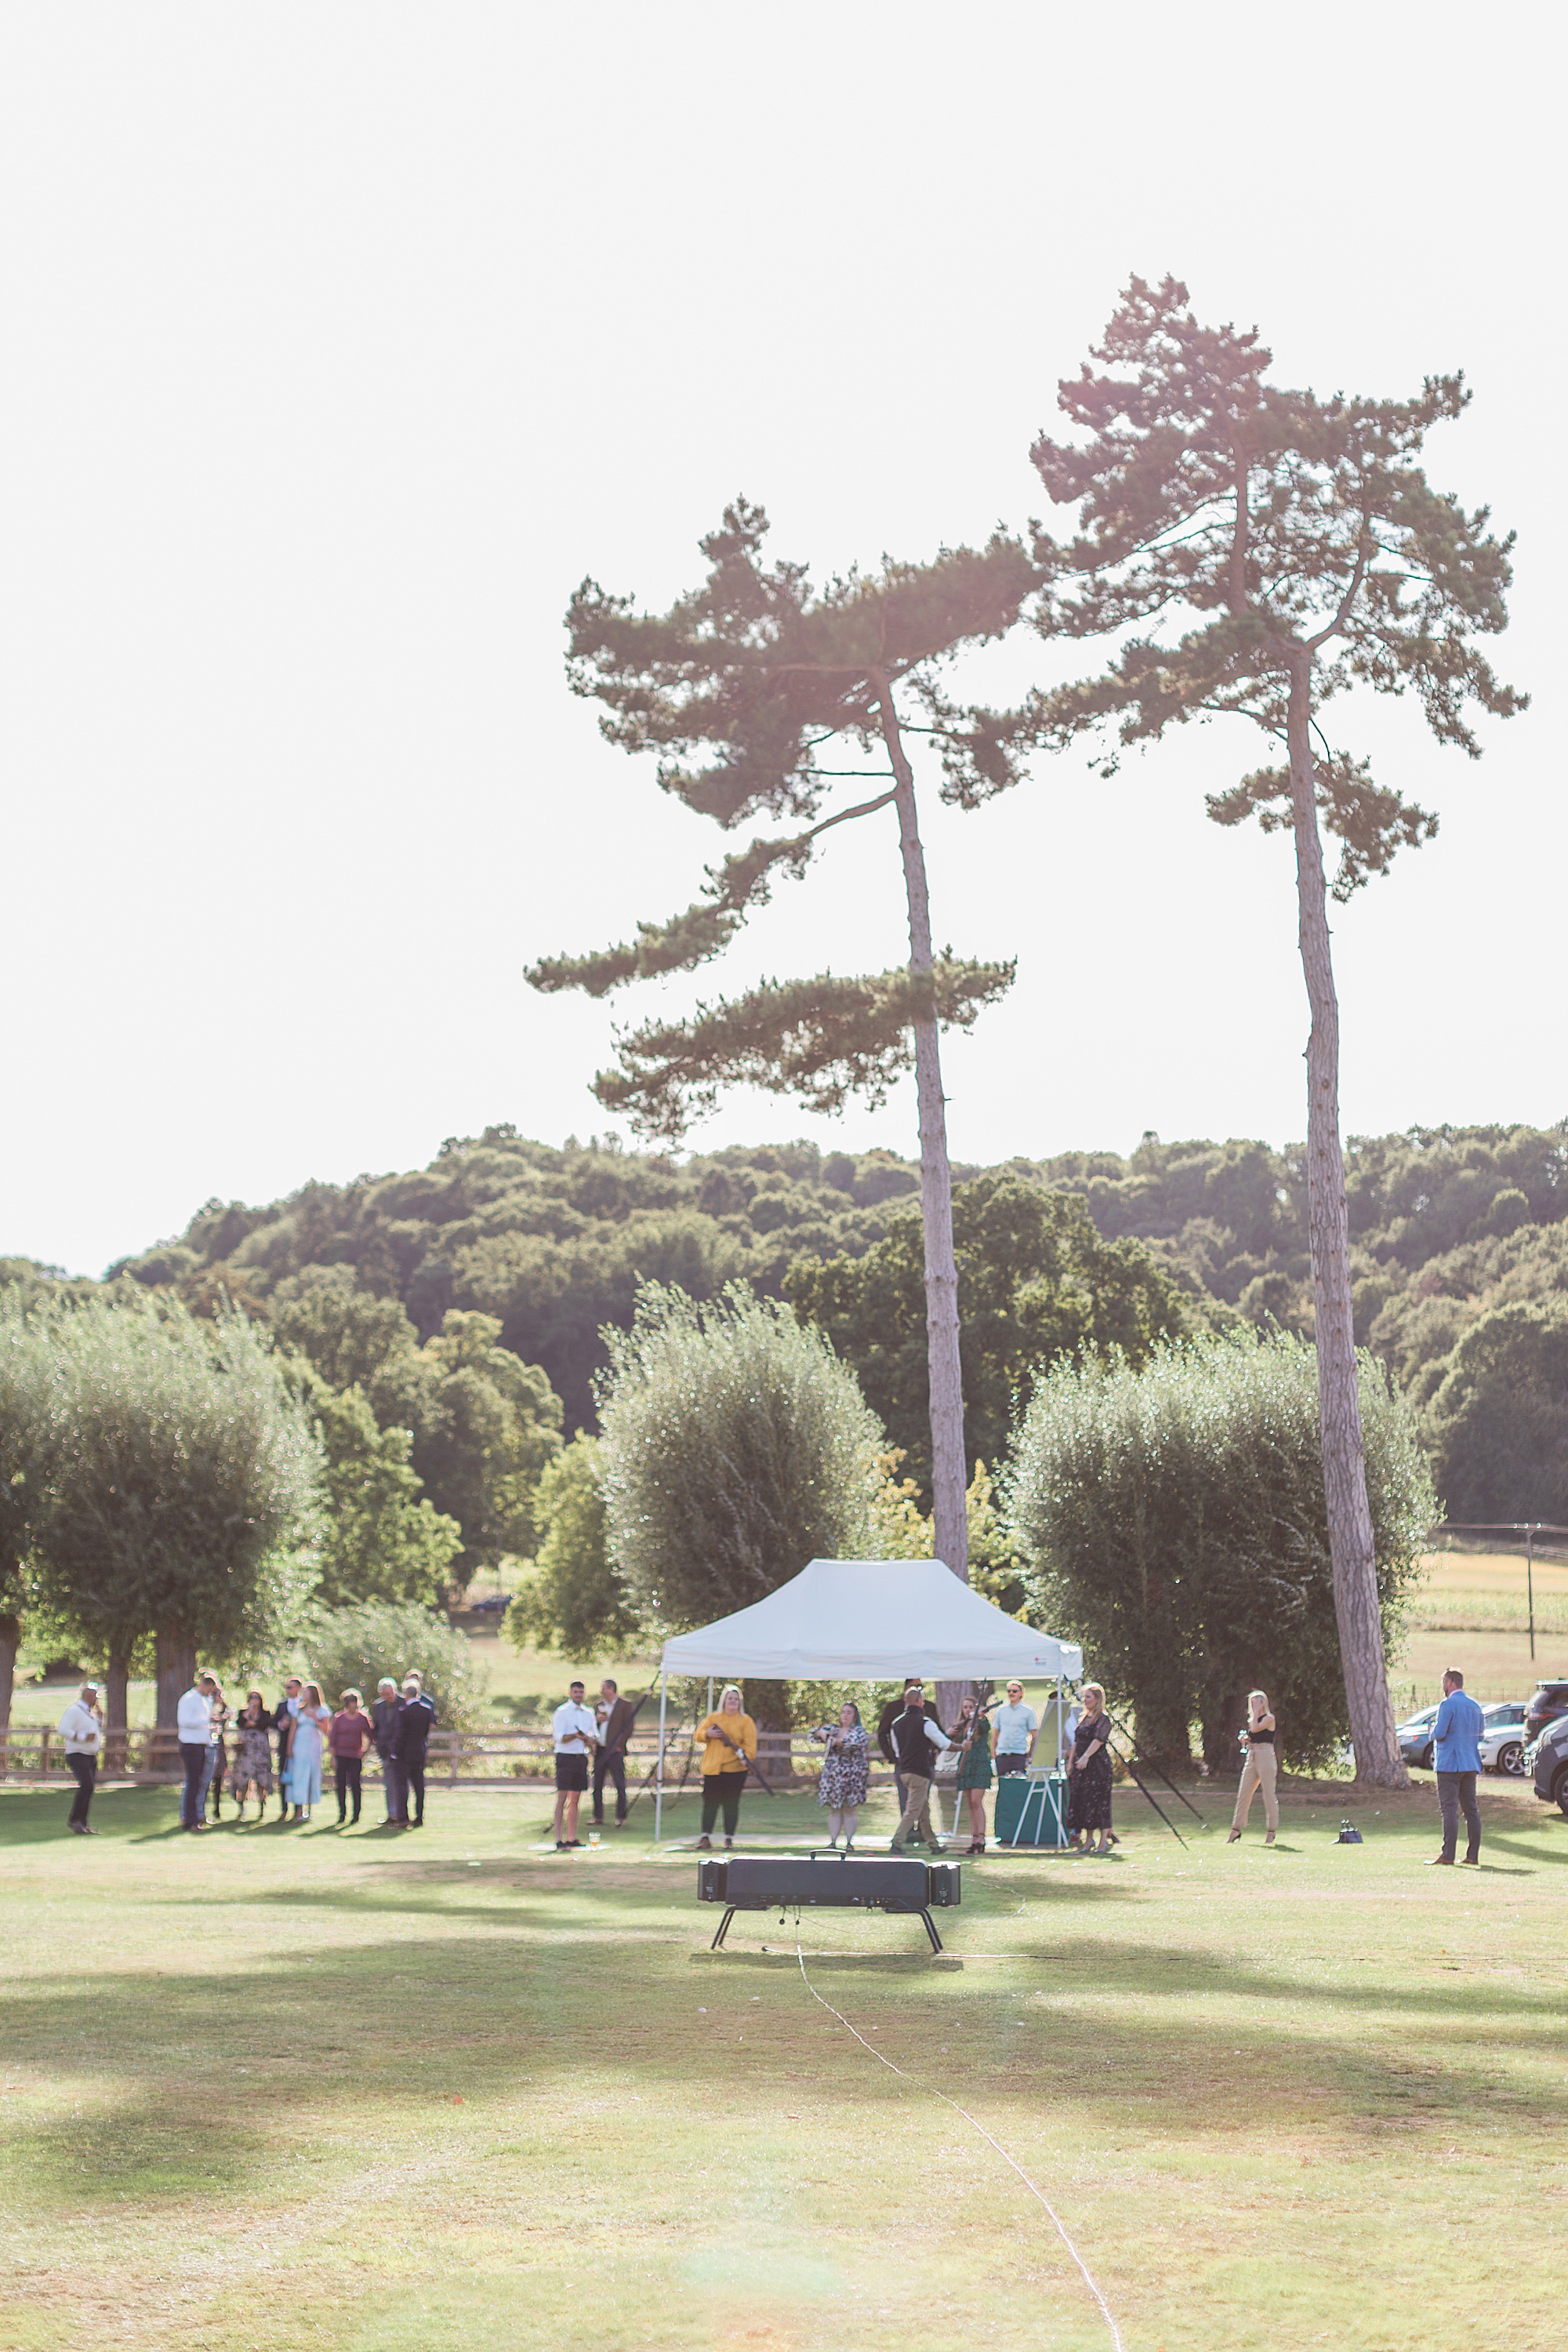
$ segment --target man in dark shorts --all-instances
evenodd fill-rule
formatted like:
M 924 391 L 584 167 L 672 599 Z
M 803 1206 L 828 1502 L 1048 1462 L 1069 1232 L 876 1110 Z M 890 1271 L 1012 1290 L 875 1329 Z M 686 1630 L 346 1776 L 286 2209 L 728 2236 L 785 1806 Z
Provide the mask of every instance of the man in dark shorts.
M 588 1755 L 597 1747 L 597 1727 L 594 1714 L 584 1704 L 584 1685 L 580 1679 L 572 1682 L 568 1701 L 555 1709 L 552 1723 L 556 1794 L 554 1811 L 554 1834 L 557 1852 L 576 1849 L 581 1843 L 576 1834 L 580 1796 L 589 1786 Z

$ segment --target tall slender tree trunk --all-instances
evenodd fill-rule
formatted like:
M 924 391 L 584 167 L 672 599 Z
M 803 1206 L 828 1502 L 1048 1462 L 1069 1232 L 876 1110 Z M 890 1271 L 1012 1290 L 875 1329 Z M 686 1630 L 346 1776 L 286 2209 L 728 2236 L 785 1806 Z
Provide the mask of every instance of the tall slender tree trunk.
M 965 1459 L 956 1269 L 952 1234 L 952 1190 L 937 1023 L 934 1017 L 915 1023 L 915 1052 L 921 1150 L 921 1203 L 928 1343 L 929 1397 L 936 1555 L 964 1582 L 968 1575 Z M 910 971 L 931 974 L 934 964 L 925 865 L 919 830 L 913 778 L 886 679 L 877 679 L 881 725 L 896 781 L 910 942 Z
M 105 1696 L 105 1763 L 110 1771 L 124 1771 L 128 1759 L 128 1704 L 129 1656 L 111 1649 L 108 1660 Z
M 1310 1012 L 1307 1159 L 1310 1241 L 1314 1288 L 1321 1439 L 1336 1616 L 1357 1778 L 1381 1787 L 1407 1787 L 1408 1776 L 1398 1748 L 1386 1675 L 1357 1381 L 1344 1170 L 1339 1119 L 1339 1013 L 1332 971 L 1326 890 L 1310 745 L 1311 656 L 1303 649 L 1292 656 L 1289 713 L 1289 747 L 1298 870 L 1300 952 Z
M 940 1060 L 939 1025 L 934 1016 L 914 1024 L 920 1150 L 935 1555 L 963 1581 L 968 1582 L 967 1488 L 956 1265 L 952 1237 L 952 1183 Z M 881 730 L 894 772 L 909 918 L 911 972 L 931 973 L 934 964 L 925 862 L 919 830 L 913 773 L 905 752 L 888 681 L 877 680 Z M 950 1729 L 971 1686 L 967 1681 L 942 1681 L 936 1686 L 935 1700 L 942 1726 Z

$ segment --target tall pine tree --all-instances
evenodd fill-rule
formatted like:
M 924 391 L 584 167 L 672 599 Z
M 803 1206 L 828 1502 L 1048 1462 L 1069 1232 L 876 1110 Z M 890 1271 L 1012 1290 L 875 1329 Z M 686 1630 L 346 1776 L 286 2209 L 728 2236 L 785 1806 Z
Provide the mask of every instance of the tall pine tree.
M 1227 825 L 1256 814 L 1266 830 L 1289 829 L 1297 854 L 1300 951 L 1310 1006 L 1308 1169 L 1321 1443 L 1337 1622 L 1358 1773 L 1383 1786 L 1405 1781 L 1387 1691 L 1356 1379 L 1344 1174 L 1339 1120 L 1339 1020 L 1327 908 L 1436 831 L 1436 819 L 1371 777 L 1368 761 L 1328 744 L 1319 720 L 1328 703 L 1357 685 L 1415 697 L 1437 740 L 1479 754 L 1467 708 L 1510 717 L 1523 700 L 1495 677 L 1475 641 L 1504 628 L 1511 543 L 1429 483 L 1419 461 L 1429 428 L 1460 415 L 1469 397 L 1458 375 L 1431 377 L 1409 401 L 1318 395 L 1265 383 L 1271 358 L 1256 333 L 1198 325 L 1181 283 L 1132 279 L 1095 359 L 1059 388 L 1059 404 L 1080 439 L 1038 438 L 1031 457 L 1054 501 L 1079 509 L 1078 535 L 1061 553 L 1039 623 L 1047 635 L 1121 636 L 1121 648 L 1099 676 L 1036 698 L 1002 730 L 1003 741 L 1065 742 L 1111 727 L 1123 746 L 1160 737 L 1170 725 L 1221 713 L 1243 716 L 1283 745 L 1286 756 L 1209 799 L 1209 814 Z M 1320 821 L 1342 844 L 1336 879 L 1326 881 Z
M 636 940 L 585 957 L 548 959 L 529 973 L 535 987 L 604 993 L 626 982 L 697 967 L 722 951 L 779 877 L 803 877 L 832 827 L 893 811 L 911 945 L 908 966 L 876 974 L 768 982 L 676 1022 L 652 1022 L 617 1038 L 618 1067 L 598 1075 L 595 1093 L 644 1133 L 672 1140 L 732 1082 L 754 1084 L 830 1111 L 858 1092 L 876 1105 L 912 1062 L 918 1088 L 936 1552 L 960 1576 L 967 1574 L 965 1480 L 957 1288 L 940 1045 L 942 1024 L 966 1027 L 1010 985 L 1014 967 L 935 953 L 908 732 L 929 731 L 941 742 L 944 796 L 966 804 L 1016 780 L 1015 753 L 981 711 L 954 711 L 939 692 L 940 669 L 958 652 L 1010 630 L 1040 575 L 1026 548 L 999 533 L 982 550 L 944 550 L 927 564 L 892 562 L 813 588 L 803 564 L 763 562 L 764 512 L 740 500 L 701 543 L 708 579 L 661 615 L 646 614 L 587 580 L 569 607 L 571 686 L 605 706 L 603 732 L 628 751 L 657 751 L 660 787 L 728 832 L 758 814 L 796 821 L 797 830 L 752 841 L 711 869 L 699 899 L 668 921 L 639 924 Z M 889 788 L 849 807 L 820 814 L 837 778 L 884 778 Z M 817 755 L 829 743 L 886 752 L 887 769 L 821 767 Z M 913 729 L 899 700 L 901 687 L 932 723 Z

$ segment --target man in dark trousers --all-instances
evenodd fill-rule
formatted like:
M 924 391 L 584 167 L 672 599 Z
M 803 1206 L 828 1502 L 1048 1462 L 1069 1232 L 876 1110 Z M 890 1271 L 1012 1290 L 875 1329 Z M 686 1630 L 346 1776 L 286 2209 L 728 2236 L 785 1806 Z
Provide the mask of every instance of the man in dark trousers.
M 909 1690 L 921 1691 L 923 1712 L 932 1723 L 938 1721 L 934 1705 L 923 1699 L 923 1686 L 913 1676 L 906 1676 L 900 1696 L 889 1702 L 881 1712 L 878 1728 L 879 1748 L 886 1761 L 893 1767 L 898 1801 L 900 1817 L 904 1810 L 906 1800 L 905 1783 L 891 1740 L 892 1726 L 905 1709 Z
M 437 1718 L 434 1705 L 423 1693 L 419 1676 L 413 1672 L 405 1678 L 403 1703 L 395 1730 L 395 1755 L 405 1800 L 404 1826 L 423 1826 L 424 1816 L 425 1767 L 427 1738 Z
M 395 1727 L 402 1705 L 394 1678 L 382 1677 L 371 1711 L 372 1737 L 382 1768 L 385 1816 L 387 1822 L 399 1823 L 406 1812 L 405 1792 L 399 1788 L 395 1758 Z
M 636 1711 L 629 1701 L 619 1696 L 616 1681 L 607 1677 L 602 1681 L 599 1705 L 595 1711 L 598 1722 L 598 1743 L 594 1759 L 592 1790 L 592 1818 L 596 1826 L 604 1822 L 604 1786 L 606 1776 L 613 1780 L 616 1792 L 616 1826 L 624 1825 L 627 1815 L 626 1775 L 626 1750 Z
M 1485 1717 L 1479 1704 L 1464 1691 L 1462 1672 L 1450 1668 L 1443 1677 L 1444 1697 L 1432 1729 L 1443 1832 L 1442 1851 L 1431 1861 L 1440 1865 L 1455 1864 L 1459 1811 L 1462 1808 L 1467 1828 L 1468 1848 L 1464 1864 L 1479 1866 L 1481 1829 L 1476 1790 L 1480 1762 L 1479 1742 L 1485 1730 Z
M 889 1851 L 900 1855 L 908 1843 L 924 1841 L 933 1852 L 938 1851 L 938 1838 L 931 1822 L 929 1798 L 938 1754 L 953 1744 L 926 1713 L 921 1686 L 913 1683 L 906 1692 L 904 1708 L 895 1716 L 889 1728 L 889 1740 L 904 1788 L 904 1806 Z

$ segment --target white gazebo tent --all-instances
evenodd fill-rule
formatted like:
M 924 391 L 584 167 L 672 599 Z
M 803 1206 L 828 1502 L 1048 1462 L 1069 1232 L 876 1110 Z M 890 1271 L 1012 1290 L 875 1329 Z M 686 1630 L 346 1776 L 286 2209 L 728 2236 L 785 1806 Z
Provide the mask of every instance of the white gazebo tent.
M 760 1602 L 667 1642 L 662 1650 L 655 1837 L 661 1836 L 668 1682 L 669 1673 L 779 1679 L 889 1680 L 908 1673 L 924 1679 L 1038 1678 L 1076 1681 L 1082 1675 L 1082 1650 L 1021 1623 L 959 1580 L 941 1560 L 863 1561 L 817 1559 Z

